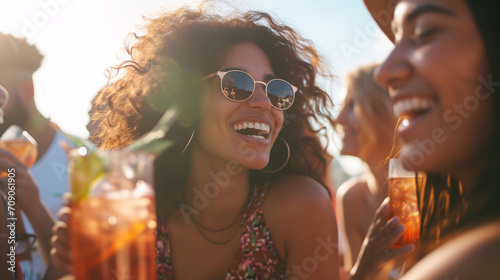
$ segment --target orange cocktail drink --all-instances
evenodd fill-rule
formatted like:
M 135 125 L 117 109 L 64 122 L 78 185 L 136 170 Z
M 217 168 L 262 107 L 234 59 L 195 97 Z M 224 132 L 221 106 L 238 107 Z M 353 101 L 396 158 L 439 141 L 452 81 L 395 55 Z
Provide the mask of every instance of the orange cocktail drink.
M 402 224 L 405 226 L 405 230 L 401 238 L 397 240 L 391 249 L 399 248 L 400 247 L 411 244 L 417 245 L 419 243 L 420 235 L 420 218 L 417 199 L 416 186 L 416 179 L 415 172 L 405 170 L 401 163 L 397 160 L 391 159 L 389 165 L 389 182 L 388 187 L 389 207 L 390 217 L 398 216 Z
M 401 219 L 401 223 L 405 226 L 405 231 L 399 240 L 395 242 L 392 248 L 396 248 L 410 244 L 417 244 L 420 237 L 420 219 L 416 195 L 415 184 L 415 178 L 393 178 L 389 180 L 389 200 L 391 216 L 397 216 Z
M 70 154 L 70 173 L 72 197 L 71 205 L 72 211 L 70 222 L 71 242 L 71 249 L 73 256 L 74 277 L 78 280 L 124 279 L 145 280 L 156 279 L 155 251 L 156 235 L 156 216 L 154 198 L 154 191 L 152 185 L 152 159 L 148 156 L 122 151 L 113 151 L 99 154 L 93 158 L 89 155 L 82 156 Z M 102 164 L 101 159 L 108 162 L 109 166 L 100 168 L 96 167 Z
M 33 143 L 28 140 L 24 139 L 14 139 L 10 140 L 6 140 L 0 141 L 0 148 L 6 149 L 19 159 L 25 166 L 29 168 L 35 163 L 37 155 L 37 146 Z
M 147 198 L 111 200 L 102 198 L 90 198 L 85 201 L 77 204 L 73 207 L 71 228 L 72 238 L 71 246 L 73 254 L 75 279 L 86 279 L 90 280 L 105 279 L 155 279 L 155 238 L 156 219 L 153 199 Z
M 35 162 L 37 157 L 37 144 L 35 140 L 28 133 L 18 126 L 13 125 L 8 128 L 0 138 L 0 148 L 8 150 L 11 153 L 29 169 Z M 3 171 L 0 171 L 0 178 L 7 176 L 7 173 Z

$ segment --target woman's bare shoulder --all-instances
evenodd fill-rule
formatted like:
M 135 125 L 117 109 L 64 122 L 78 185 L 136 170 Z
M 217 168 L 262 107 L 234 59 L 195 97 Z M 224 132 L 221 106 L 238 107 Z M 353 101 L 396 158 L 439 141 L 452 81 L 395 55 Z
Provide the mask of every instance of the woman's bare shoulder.
M 299 241 L 299 237 L 315 240 L 318 236 L 332 235 L 336 241 L 336 221 L 331 198 L 327 190 L 319 183 L 310 177 L 298 175 L 286 175 L 271 183 L 268 192 L 264 200 L 263 209 L 266 222 L 276 242 L 279 251 L 284 255 L 286 243 L 293 244 Z
M 328 211 L 333 208 L 333 204 L 331 196 L 325 187 L 315 180 L 307 176 L 299 175 L 287 175 L 281 177 L 270 184 L 264 203 L 264 209 L 268 216 L 279 217 L 279 219 L 287 218 L 294 213 L 304 215 L 310 215 L 315 212 L 320 211 Z
M 325 187 L 315 180 L 307 176 L 301 175 L 285 175 L 272 182 L 269 187 L 267 199 L 275 203 L 285 204 L 288 203 L 298 203 L 296 202 L 306 203 L 311 201 L 324 200 L 331 200 L 329 193 Z
M 457 279 L 498 279 L 500 272 L 500 222 L 499 220 L 466 231 L 454 237 L 425 257 L 408 272 L 403 279 L 407 280 L 412 279 L 434 279 L 438 280 L 447 279 L 453 280 Z

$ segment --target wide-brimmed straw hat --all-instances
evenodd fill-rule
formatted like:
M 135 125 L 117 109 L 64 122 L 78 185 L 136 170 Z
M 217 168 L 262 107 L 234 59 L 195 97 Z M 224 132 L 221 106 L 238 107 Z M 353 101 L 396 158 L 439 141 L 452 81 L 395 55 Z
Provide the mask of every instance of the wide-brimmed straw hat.
M 377 23 L 382 30 L 393 43 L 394 41 L 394 35 L 391 28 L 391 24 L 393 17 L 395 7 L 400 0 L 364 0 L 365 4 L 373 18 Z

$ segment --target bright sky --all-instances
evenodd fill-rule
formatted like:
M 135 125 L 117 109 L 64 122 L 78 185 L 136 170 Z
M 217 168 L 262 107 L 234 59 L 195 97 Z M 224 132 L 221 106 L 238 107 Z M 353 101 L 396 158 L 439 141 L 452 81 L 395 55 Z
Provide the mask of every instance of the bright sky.
M 86 127 L 91 99 L 106 82 L 104 70 L 117 62 L 117 55 L 123 46 L 123 41 L 127 34 L 136 30 L 136 26 L 142 24 L 142 14 L 151 15 L 161 9 L 173 9 L 184 3 L 197 4 L 197 0 L 17 0 L 0 2 L 0 31 L 28 38 L 31 43 L 35 43 L 45 56 L 42 66 L 35 74 L 35 97 L 38 108 L 45 116 L 49 117 L 65 131 L 81 137 L 88 137 Z M 333 85 L 325 89 L 337 100 L 341 86 L 341 78 L 346 72 L 366 63 L 381 62 L 391 50 L 391 45 L 373 21 L 361 0 L 237 0 L 229 2 L 244 10 L 253 9 L 269 12 L 295 28 L 305 37 L 312 41 L 333 67 L 333 72 L 338 78 Z

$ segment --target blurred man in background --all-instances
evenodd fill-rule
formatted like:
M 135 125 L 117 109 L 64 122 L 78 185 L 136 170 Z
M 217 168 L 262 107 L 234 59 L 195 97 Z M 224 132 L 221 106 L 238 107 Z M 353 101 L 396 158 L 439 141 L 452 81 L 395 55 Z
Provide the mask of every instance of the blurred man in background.
M 71 142 L 56 125 L 40 113 L 35 102 L 35 87 L 33 81 L 33 75 L 41 65 L 43 56 L 35 46 L 31 45 L 23 38 L 17 38 L 9 34 L 0 33 L 0 83 L 9 91 L 9 98 L 4 108 L 4 123 L 0 125 L 0 136 L 10 125 L 18 125 L 30 134 L 37 142 L 38 150 L 36 162 L 31 168 L 31 172 L 40 190 L 40 197 L 54 218 L 62 205 L 61 195 L 68 191 L 67 166 L 67 154 L 60 146 L 61 141 Z M 21 262 L 26 279 L 37 279 L 36 275 L 43 276 L 48 259 L 44 261 L 36 245 L 32 254 L 32 259 Z M 24 222 L 27 233 L 33 233 L 32 227 L 25 217 Z M 57 83 L 57 73 L 54 73 L 54 83 Z M 45 92 L 44 98 L 51 98 L 49 93 Z

